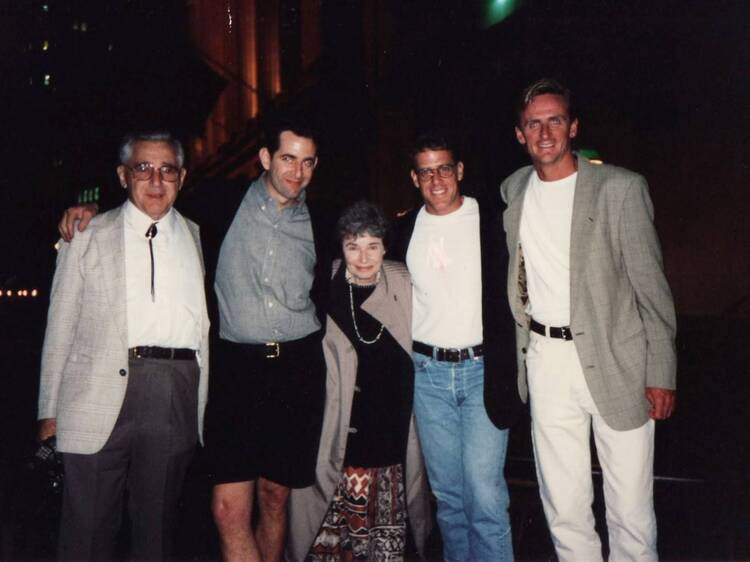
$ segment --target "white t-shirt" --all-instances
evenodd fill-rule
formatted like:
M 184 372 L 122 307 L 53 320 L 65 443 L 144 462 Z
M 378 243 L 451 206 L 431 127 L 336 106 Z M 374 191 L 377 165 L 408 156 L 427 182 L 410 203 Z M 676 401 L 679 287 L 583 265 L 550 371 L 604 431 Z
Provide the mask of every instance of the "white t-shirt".
M 540 323 L 551 326 L 568 326 L 570 322 L 570 246 L 573 205 L 577 172 L 563 179 L 549 182 L 542 181 L 536 173 L 532 173 L 524 198 L 520 229 L 520 240 L 523 252 L 529 299 L 526 312 Z
M 412 329 L 413 339 L 430 345 L 447 348 L 463 348 L 480 344 L 483 339 L 481 265 L 479 206 L 474 198 L 464 197 L 461 207 L 448 215 L 433 215 L 428 213 L 424 207 L 419 211 L 405 261 L 413 279 L 413 316 Z

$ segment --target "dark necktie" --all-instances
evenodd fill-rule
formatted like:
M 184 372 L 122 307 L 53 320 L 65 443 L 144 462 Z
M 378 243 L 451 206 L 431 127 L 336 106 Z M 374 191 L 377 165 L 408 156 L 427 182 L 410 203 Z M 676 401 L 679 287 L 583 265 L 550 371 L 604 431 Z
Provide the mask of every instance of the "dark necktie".
M 146 232 L 145 236 L 148 239 L 149 245 L 151 264 L 151 290 L 152 302 L 156 301 L 155 300 L 155 268 L 153 248 L 152 240 L 157 234 L 157 223 L 152 223 Z

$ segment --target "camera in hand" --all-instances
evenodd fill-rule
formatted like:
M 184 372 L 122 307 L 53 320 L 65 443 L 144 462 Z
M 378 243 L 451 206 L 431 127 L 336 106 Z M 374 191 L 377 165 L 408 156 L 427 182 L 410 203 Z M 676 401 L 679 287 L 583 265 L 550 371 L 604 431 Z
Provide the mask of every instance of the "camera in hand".
M 27 461 L 26 465 L 27 469 L 31 471 L 44 487 L 53 493 L 58 494 L 62 492 L 63 472 L 62 456 L 56 451 L 56 437 L 52 436 L 41 443 L 31 458 Z

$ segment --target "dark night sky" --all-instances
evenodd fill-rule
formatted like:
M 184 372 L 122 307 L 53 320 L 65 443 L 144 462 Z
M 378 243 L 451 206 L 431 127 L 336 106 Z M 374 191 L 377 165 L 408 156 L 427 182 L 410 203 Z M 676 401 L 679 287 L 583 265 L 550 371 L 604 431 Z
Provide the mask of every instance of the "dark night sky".
M 189 106 L 197 97 L 183 94 L 187 82 L 195 79 L 195 65 L 186 36 L 187 31 L 181 2 L 129 0 L 111 2 L 73 1 L 0 0 L 0 121 L 5 126 L 0 141 L 0 219 L 10 235 L 0 240 L 0 285 L 11 287 L 33 283 L 46 288 L 51 276 L 57 220 L 63 209 L 74 202 L 80 189 L 98 186 L 106 192 L 114 184 L 117 144 L 125 131 L 143 124 L 173 128 L 179 120 L 182 133 L 199 127 L 191 117 L 201 113 Z M 49 85 L 42 84 L 47 73 L 50 77 Z M 86 32 L 80 27 L 86 21 Z
M 606 162 L 632 168 L 648 177 L 656 210 L 656 221 L 663 245 L 667 272 L 680 313 L 750 316 L 748 301 L 740 311 L 732 305 L 750 294 L 750 233 L 745 216 L 750 200 L 747 183 L 748 161 L 743 149 L 750 139 L 750 112 L 745 108 L 750 95 L 750 32 L 746 24 L 750 11 L 746 2 L 659 1 L 526 2 L 511 18 L 480 36 L 440 20 L 435 25 L 440 29 L 422 49 L 409 79 L 399 75 L 395 88 L 411 84 L 416 100 L 413 104 L 426 120 L 439 118 L 453 123 L 463 136 L 468 152 L 470 180 L 493 189 L 507 173 L 527 162 L 512 133 L 514 96 L 528 83 L 542 75 L 557 76 L 577 94 L 581 123 L 578 146 L 597 149 Z
M 509 20 L 482 32 L 476 22 L 484 2 L 432 2 L 428 1 L 383 2 L 387 34 L 379 37 L 381 81 L 375 107 L 363 107 L 358 96 L 374 85 L 365 83 L 354 53 L 327 51 L 322 69 L 337 77 L 337 90 L 323 88 L 319 107 L 332 136 L 388 154 L 386 127 L 410 130 L 432 123 L 445 124 L 463 140 L 468 171 L 467 188 L 489 189 L 526 160 L 512 134 L 512 101 L 516 91 L 541 74 L 559 77 L 578 94 L 581 116 L 580 146 L 596 148 L 606 161 L 635 169 L 649 178 L 669 277 L 680 312 L 725 314 L 732 303 L 748 295 L 750 229 L 746 227 L 748 161 L 743 150 L 748 144 L 750 85 L 750 40 L 746 2 L 607 0 L 592 2 L 526 1 Z M 134 123 L 156 121 L 191 133 L 201 126 L 195 119 L 211 97 L 198 86 L 211 83 L 193 58 L 186 37 L 185 15 L 180 2 L 48 2 L 72 18 L 81 13 L 95 14 L 101 23 L 76 45 L 69 42 L 53 62 L 60 75 L 56 95 L 28 88 L 24 80 L 42 64 L 23 49 L 45 25 L 23 19 L 41 2 L 0 2 L 2 14 L 0 109 L 4 132 L 0 145 L 0 215 L 6 235 L 0 243 L 0 283 L 14 273 L 42 285 L 49 279 L 55 219 L 82 185 L 109 185 L 113 180 L 115 140 Z M 359 39 L 345 19 L 351 15 L 324 2 L 329 46 Z M 322 175 L 327 181 L 369 172 L 364 162 L 333 152 Z M 408 117 L 405 121 L 377 121 L 377 109 Z M 65 159 L 61 166 L 49 165 L 57 157 Z M 114 42 L 113 52 L 98 48 Z M 407 189 L 405 180 L 393 189 Z

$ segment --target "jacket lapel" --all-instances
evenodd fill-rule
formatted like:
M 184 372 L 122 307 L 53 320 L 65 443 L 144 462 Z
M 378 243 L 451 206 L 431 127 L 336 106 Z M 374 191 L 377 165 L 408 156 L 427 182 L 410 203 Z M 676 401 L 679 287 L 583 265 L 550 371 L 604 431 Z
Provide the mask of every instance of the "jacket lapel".
M 113 213 L 104 217 L 101 226 L 101 234 L 95 238 L 104 273 L 105 293 L 113 319 L 122 339 L 124 347 L 128 346 L 127 316 L 126 307 L 125 255 L 124 248 L 124 221 L 123 206 Z
M 530 175 L 533 171 L 533 168 L 529 168 L 529 173 L 522 176 L 519 180 L 518 186 L 508 190 L 513 193 L 513 197 L 508 202 L 508 207 L 504 214 L 505 228 L 507 233 L 509 248 L 517 248 L 519 240 L 520 228 L 520 224 L 523 208 L 524 196 Z M 514 250 L 513 254 L 515 257 L 516 253 Z
M 593 176 L 593 166 L 585 158 L 578 156 L 578 173 L 575 190 L 571 229 L 570 256 L 570 297 L 571 309 L 576 309 L 575 304 L 580 281 L 583 278 L 595 221 L 594 206 L 596 185 Z
M 510 300 L 510 305 L 516 321 L 523 325 L 528 323 L 524 307 L 524 291 L 520 289 L 520 284 L 525 282 L 525 274 L 522 270 L 522 251 L 520 247 L 520 225 L 526 189 L 531 175 L 534 171 L 533 167 L 529 167 L 528 173 L 524 174 L 518 179 L 518 183 L 509 190 L 513 195 L 508 201 L 508 207 L 504 214 L 505 227 L 508 239 L 508 245 L 510 252 L 510 262 L 508 280 L 508 285 Z
M 387 272 L 382 267 L 380 279 L 371 295 L 365 301 L 362 305 L 362 309 L 372 316 L 381 323 L 388 329 L 392 336 L 407 353 L 411 355 L 411 349 L 404 347 L 402 342 L 410 341 L 410 336 L 409 331 L 412 326 L 405 326 L 405 323 L 399 322 L 389 310 L 388 293 L 389 295 Z
M 194 223 L 187 220 L 175 209 L 175 213 L 177 214 L 178 220 L 183 221 L 191 235 L 201 266 L 202 277 L 199 281 L 199 286 L 205 286 L 205 280 L 206 272 L 200 236 L 200 228 Z M 206 336 L 209 330 L 210 322 L 208 317 L 206 297 L 204 292 L 201 299 L 202 320 L 201 333 Z
M 396 220 L 393 231 L 394 233 L 394 238 L 388 248 L 390 258 L 405 263 L 409 245 L 415 226 L 416 220 L 423 205 L 420 205 L 411 210 L 405 215 Z
M 199 231 L 198 227 L 193 223 L 186 221 L 185 222 L 191 235 L 196 248 L 197 253 L 201 264 L 201 269 L 204 275 L 206 271 L 203 257 Z M 181 219 L 185 219 L 176 210 L 175 211 Z

